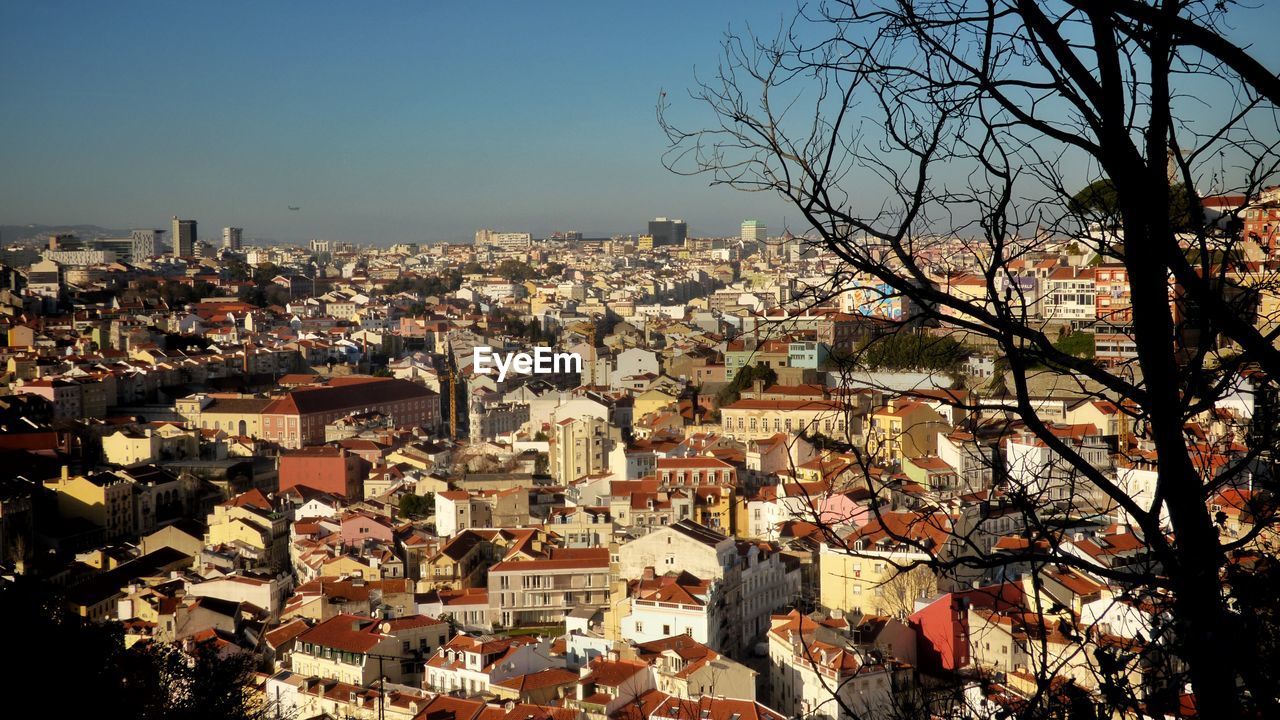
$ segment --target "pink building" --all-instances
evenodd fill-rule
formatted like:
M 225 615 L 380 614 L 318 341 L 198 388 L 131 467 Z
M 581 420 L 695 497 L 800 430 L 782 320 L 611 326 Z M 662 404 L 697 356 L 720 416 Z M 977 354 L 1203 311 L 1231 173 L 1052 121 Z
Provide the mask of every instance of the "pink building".
M 383 520 L 362 512 L 354 512 L 343 516 L 340 522 L 341 526 L 341 537 L 345 543 L 357 543 L 370 539 L 389 543 L 393 541 L 393 531 L 390 525 Z

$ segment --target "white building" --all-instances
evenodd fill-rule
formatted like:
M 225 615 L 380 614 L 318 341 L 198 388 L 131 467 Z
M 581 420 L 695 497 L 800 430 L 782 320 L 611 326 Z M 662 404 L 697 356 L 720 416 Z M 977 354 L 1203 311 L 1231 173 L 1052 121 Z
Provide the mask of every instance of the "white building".
M 718 583 L 699 579 L 687 573 L 674 573 L 638 583 L 630 604 L 630 614 L 622 619 L 622 636 L 635 643 L 646 643 L 678 635 L 686 635 L 699 642 L 720 652 L 724 647 L 728 628 L 722 624 L 724 608 Z
M 481 229 L 475 233 L 475 244 L 496 246 L 505 250 L 528 249 L 532 244 L 532 237 L 530 233 L 524 232 L 499 232 L 488 229 Z
M 611 385 L 616 388 L 622 387 L 622 382 L 624 378 L 650 374 L 657 376 L 661 373 L 661 365 L 658 357 L 655 352 L 638 348 L 632 348 L 619 353 L 616 357 L 613 371 L 611 375 Z
M 551 639 L 538 639 L 525 636 L 509 637 L 458 635 L 441 647 L 427 660 L 425 685 L 428 689 L 442 693 L 462 692 L 469 696 L 491 692 L 491 686 L 513 677 L 538 672 L 561 664 L 551 653 Z
M 1042 315 L 1047 320 L 1070 321 L 1077 323 L 1094 320 L 1096 316 L 1095 298 L 1096 294 L 1095 276 L 1092 267 L 1080 270 L 1070 267 L 1060 267 L 1050 273 L 1045 281 L 1045 293 L 1041 308 Z
M 1097 487 L 1065 458 L 1052 449 L 1029 430 L 1005 439 L 1004 446 L 1006 469 L 1010 484 L 1045 503 L 1072 504 L 1078 510 L 1101 510 Z M 1071 425 L 1056 424 L 1049 426 L 1051 432 L 1094 468 L 1106 472 L 1111 469 L 1110 448 L 1101 432 L 1093 424 Z
M 821 624 L 794 611 L 787 615 L 774 617 L 768 640 L 771 699 L 769 705 L 785 715 L 813 720 L 843 720 L 854 717 L 864 720 L 875 720 L 902 717 L 895 696 L 904 697 L 911 695 L 912 669 L 888 653 L 870 651 L 876 647 L 853 642 L 852 628 Z M 898 622 L 893 628 L 878 625 L 870 630 L 878 636 L 888 628 L 891 632 L 903 629 L 913 637 L 902 635 L 892 644 L 906 646 L 914 643 L 914 635 Z M 860 642 L 865 634 L 858 625 Z
M 646 534 L 620 546 L 618 553 L 619 577 L 630 579 L 644 578 L 648 567 L 654 575 L 681 570 L 697 578 L 717 582 L 724 597 L 732 635 L 724 636 L 722 652 L 747 651 L 768 630 L 770 613 L 789 602 L 799 591 L 799 571 L 789 575 L 782 563 L 780 554 L 755 543 L 737 541 L 718 532 L 686 519 L 667 526 L 656 527 Z
M 108 250 L 82 249 L 78 250 L 45 250 L 43 256 L 46 261 L 52 261 L 65 266 L 83 266 L 109 264 L 115 262 L 116 258 L 115 252 Z

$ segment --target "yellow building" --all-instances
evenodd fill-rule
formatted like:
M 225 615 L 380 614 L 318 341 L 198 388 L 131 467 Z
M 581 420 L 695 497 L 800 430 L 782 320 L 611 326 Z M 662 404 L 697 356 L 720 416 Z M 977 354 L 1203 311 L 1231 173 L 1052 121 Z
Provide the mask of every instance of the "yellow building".
M 102 446 L 105 459 L 110 463 L 128 466 L 140 463 L 153 462 L 163 459 L 177 459 L 197 457 L 199 442 L 194 431 L 187 430 L 172 424 L 165 424 L 158 427 L 123 427 L 113 433 L 102 438 Z
M 633 403 L 633 417 L 643 417 L 654 412 L 675 406 L 678 400 L 677 396 L 663 391 L 657 388 L 653 388 L 635 396 Z
M 347 555 L 343 555 L 323 561 L 319 572 L 324 576 L 351 577 L 360 577 L 368 580 L 381 578 L 381 576 L 377 569 L 369 559 Z
M 45 484 L 46 488 L 55 492 L 59 516 L 66 518 L 81 518 L 105 529 L 107 540 L 133 534 L 135 529 L 134 505 L 133 501 L 134 487 L 126 478 L 110 473 L 97 473 L 87 476 L 80 475 L 69 476 L 65 465 L 61 477 Z
M 728 437 L 743 441 L 769 438 L 778 433 L 798 434 L 802 432 L 811 435 L 819 433 L 826 436 L 852 442 L 849 432 L 856 432 L 857 426 L 852 417 L 851 410 L 841 402 L 821 399 L 805 400 L 775 400 L 743 399 L 721 409 L 721 432 Z
M 221 430 L 232 436 L 262 437 L 261 412 L 273 401 L 269 398 L 216 397 L 207 395 L 194 395 L 175 401 L 175 411 L 187 421 L 192 428 Z
M 561 419 L 553 426 L 549 444 L 550 474 L 558 483 L 567 484 L 586 476 L 599 474 L 608 470 L 608 455 L 615 443 L 615 430 L 604 420 L 591 416 Z
M 154 461 L 160 457 L 160 438 L 148 428 L 144 429 L 123 427 L 113 433 L 103 436 L 101 441 L 104 458 L 107 462 L 120 465 L 128 465 Z
M 696 521 L 701 525 L 712 528 L 732 536 L 737 534 L 735 507 L 735 491 L 733 487 L 719 486 L 706 486 L 697 488 L 694 492 L 694 511 Z
M 418 592 L 433 590 L 457 590 L 485 586 L 485 571 L 496 559 L 500 552 L 494 542 L 499 531 L 483 529 L 465 529 L 441 546 L 439 550 L 422 561 L 418 585 Z
M 1098 429 L 1102 435 L 1113 436 L 1127 436 L 1131 430 L 1132 419 L 1126 415 L 1112 402 L 1105 400 L 1085 399 L 1067 408 L 1065 415 L 1065 423 L 1073 425 L 1080 425 L 1091 424 Z
M 333 679 L 363 688 L 382 677 L 394 683 L 421 683 L 422 667 L 420 662 L 383 662 L 378 658 L 408 656 L 408 651 L 414 651 L 421 657 L 427 657 L 443 644 L 448 634 L 448 625 L 442 621 L 420 615 L 382 620 L 342 613 L 298 635 L 291 658 L 294 672 L 300 675 Z
M 820 602 L 823 608 L 842 611 L 855 616 L 860 613 L 904 616 L 914 611 L 915 600 L 937 594 L 937 579 L 928 568 L 912 565 L 931 559 L 920 547 L 940 548 L 949 534 L 950 519 L 942 513 L 886 512 L 847 537 L 839 547 L 824 543 L 819 555 Z M 908 538 L 912 543 L 903 542 L 895 538 Z
M 14 348 L 24 347 L 29 348 L 35 344 L 36 331 L 31 327 L 20 324 L 15 324 L 8 329 L 7 336 L 7 347 Z M 31 364 L 33 372 L 35 368 L 34 358 Z M 35 377 L 34 371 L 30 378 L 23 379 L 30 379 Z
M 920 456 L 936 454 L 938 431 L 949 430 L 950 426 L 942 416 L 928 404 L 902 397 L 890 401 L 887 405 L 874 409 L 866 416 L 863 435 L 867 444 L 868 451 L 881 461 L 887 463 Z
M 141 538 L 140 546 L 143 553 L 147 554 L 163 548 L 171 548 L 193 557 L 198 557 L 203 547 L 203 536 L 201 523 L 185 519 L 176 523 L 165 526 Z
M 222 547 L 236 551 L 248 566 L 260 566 L 275 570 L 283 568 L 287 562 L 289 541 L 287 517 L 276 511 L 269 500 L 259 490 L 252 490 L 214 507 L 207 520 L 208 527 L 205 537 L 205 547 Z

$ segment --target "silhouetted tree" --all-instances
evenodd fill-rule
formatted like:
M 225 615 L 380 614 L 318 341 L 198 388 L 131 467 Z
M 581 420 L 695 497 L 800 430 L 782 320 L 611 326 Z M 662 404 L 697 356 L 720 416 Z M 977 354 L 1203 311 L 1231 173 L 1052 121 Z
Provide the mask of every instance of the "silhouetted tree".
M 952 402 L 977 418 L 1005 418 L 1005 427 L 1031 434 L 1063 460 L 1070 496 L 1056 501 L 1032 487 L 1002 487 L 1025 523 L 1026 548 L 996 556 L 961 536 L 947 552 L 919 547 L 937 572 L 1024 566 L 1032 583 L 1055 565 L 1087 569 L 1135 598 L 1154 597 L 1167 604 L 1169 621 L 1133 660 L 1148 670 L 1140 682 L 1113 671 L 1105 698 L 1109 712 L 1132 713 L 1189 681 L 1201 712 L 1224 719 L 1280 714 L 1275 676 L 1253 662 L 1272 655 L 1267 634 L 1250 633 L 1225 572 L 1235 556 L 1274 536 L 1275 504 L 1262 500 L 1272 482 L 1276 427 L 1254 421 L 1244 450 L 1233 452 L 1227 466 L 1205 466 L 1206 450 L 1185 428 L 1229 395 L 1247 373 L 1259 398 L 1275 398 L 1280 371 L 1275 317 L 1258 317 L 1260 299 L 1276 297 L 1277 274 L 1256 260 L 1267 250 L 1220 228 L 1200 211 L 1202 194 L 1256 196 L 1276 175 L 1280 78 L 1225 34 L 1229 3 L 1203 0 L 943 0 L 854 2 L 850 0 L 807 6 L 774 37 L 730 34 L 717 72 L 697 83 L 692 96 L 711 112 L 711 122 L 678 123 L 664 97 L 658 119 L 671 140 L 668 167 L 738 189 L 774 192 L 794 207 L 808 226 L 807 237 L 840 263 L 813 295 L 831 297 L 857 282 L 886 287 L 912 311 L 901 327 L 943 326 L 967 342 L 994 347 L 1008 364 L 1008 397 Z M 1055 344 L 1046 323 L 1031 309 L 1045 298 L 1040 287 L 1014 281 L 1026 260 L 1056 255 L 1073 244 L 1123 268 L 1131 293 L 1132 322 L 1113 330 L 1133 341 L 1137 356 L 1106 367 Z M 1061 439 L 1033 399 L 1033 385 L 1057 379 L 1086 397 L 1114 402 L 1135 433 L 1118 449 L 1123 459 L 1149 458 L 1158 475 L 1152 493 L 1137 495 Z M 1055 514 L 1129 520 L 1142 541 L 1148 563 L 1119 570 L 1064 551 Z M 1250 526 L 1238 535 L 1221 534 L 1210 506 L 1222 492 L 1248 489 Z M 1061 665 L 1036 661 L 1040 692 L 1018 714 L 1042 715 Z M 976 295 L 953 292 L 947 281 L 963 271 L 978 279 Z M 1081 654 L 1099 646 L 1093 638 L 1077 635 Z M 884 492 L 867 460 L 867 482 L 877 494 Z M 1278 601 L 1253 594 L 1262 615 Z M 910 533 L 893 531 L 895 540 L 920 546 Z

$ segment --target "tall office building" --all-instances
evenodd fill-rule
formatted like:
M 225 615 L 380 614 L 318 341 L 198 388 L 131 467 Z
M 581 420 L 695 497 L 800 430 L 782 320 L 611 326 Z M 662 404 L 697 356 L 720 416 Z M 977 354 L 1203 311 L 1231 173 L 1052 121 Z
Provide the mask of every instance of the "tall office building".
M 744 241 L 750 241 L 763 242 L 767 237 L 767 228 L 765 224 L 757 220 L 751 219 L 747 219 L 741 225 L 741 239 Z
M 195 253 L 195 245 L 197 238 L 197 222 L 193 220 L 184 220 L 175 215 L 172 219 L 172 235 L 173 255 L 180 258 L 193 257 Z
M 662 216 L 648 222 L 648 235 L 652 237 L 654 246 L 669 245 L 683 245 L 687 235 L 687 225 L 682 219 L 669 219 Z
M 243 229 L 236 227 L 225 227 L 223 230 L 223 248 L 237 251 L 242 248 L 242 239 Z

